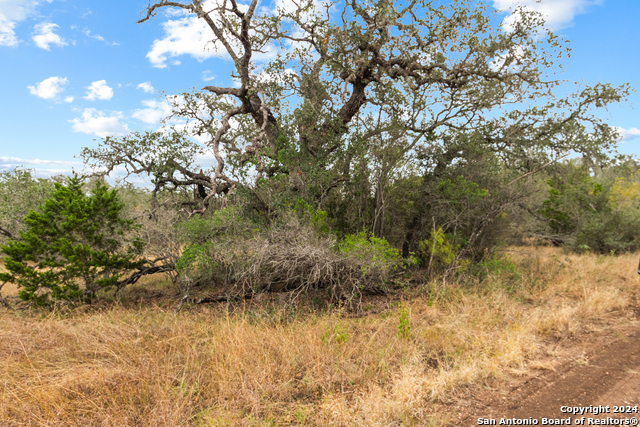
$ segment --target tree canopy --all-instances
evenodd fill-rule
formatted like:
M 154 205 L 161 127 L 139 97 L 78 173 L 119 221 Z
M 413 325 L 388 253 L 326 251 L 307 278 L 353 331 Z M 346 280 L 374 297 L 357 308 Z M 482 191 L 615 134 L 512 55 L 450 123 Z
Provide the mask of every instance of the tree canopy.
M 568 43 L 546 29 L 541 15 L 518 7 L 506 21 L 480 1 L 454 0 L 448 2 L 371 0 L 276 2 L 274 7 L 260 7 L 257 0 L 242 4 L 235 0 L 182 2 L 162 0 L 150 2 L 139 22 L 144 23 L 163 10 L 176 9 L 205 21 L 211 32 L 212 48 L 224 52 L 232 62 L 236 85 L 229 87 L 207 86 L 189 93 L 167 97 L 174 107 L 170 119 L 184 119 L 192 132 L 207 140 L 205 149 L 216 159 L 211 170 L 199 170 L 194 157 L 204 149 L 182 133 L 145 133 L 118 139 L 106 138 L 98 148 L 84 149 L 83 156 L 90 164 L 105 166 L 107 172 L 124 163 L 133 172 L 151 175 L 156 191 L 193 186 L 194 194 L 189 213 L 204 213 L 211 204 L 241 190 L 250 195 L 252 208 L 270 222 L 276 206 L 299 199 L 326 210 L 336 223 L 355 215 L 359 216 L 346 227 L 352 231 L 363 225 L 381 236 L 390 200 L 408 205 L 392 214 L 406 229 L 397 232 L 396 244 L 410 245 L 425 218 L 435 223 L 437 215 L 425 211 L 454 187 L 440 182 L 460 183 L 459 175 L 497 188 L 486 197 L 502 198 L 500 209 L 483 209 L 487 223 L 494 220 L 506 204 L 517 200 L 509 185 L 573 151 L 595 162 L 603 161 L 616 144 L 617 133 L 597 116 L 596 110 L 624 99 L 630 88 L 597 83 L 560 99 L 553 94 L 563 82 L 552 78 L 558 62 L 568 54 Z M 390 194 L 390 188 L 406 188 L 402 196 Z M 474 230 L 483 230 L 487 224 L 475 221 Z M 362 193 L 367 202 L 357 203 Z

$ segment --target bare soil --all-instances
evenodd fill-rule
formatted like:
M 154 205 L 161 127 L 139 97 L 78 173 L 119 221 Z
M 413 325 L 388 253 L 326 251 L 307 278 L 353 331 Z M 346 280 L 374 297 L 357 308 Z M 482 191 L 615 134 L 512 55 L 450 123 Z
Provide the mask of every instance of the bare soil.
M 460 391 L 455 399 L 449 406 L 450 414 L 449 425 L 460 426 L 487 425 L 487 420 L 494 420 L 499 426 L 501 419 L 537 420 L 539 425 L 543 425 L 543 418 L 558 420 L 571 419 L 571 425 L 578 425 L 576 419 L 586 418 L 585 426 L 590 424 L 588 418 L 640 418 L 635 406 L 640 412 L 640 322 L 634 319 L 621 322 L 613 326 L 604 326 L 603 330 L 574 337 L 566 342 L 558 343 L 558 353 L 553 368 L 525 378 L 497 380 L 485 387 L 474 387 Z M 563 407 L 578 407 L 601 406 L 605 408 L 600 415 L 588 412 L 581 415 L 568 413 Z M 616 406 L 625 406 L 624 410 L 631 413 L 616 413 Z

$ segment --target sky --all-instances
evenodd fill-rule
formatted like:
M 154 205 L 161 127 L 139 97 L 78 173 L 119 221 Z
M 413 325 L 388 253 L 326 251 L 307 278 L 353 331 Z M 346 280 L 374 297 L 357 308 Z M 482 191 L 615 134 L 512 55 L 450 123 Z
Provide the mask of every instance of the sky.
M 192 16 L 162 13 L 143 24 L 137 24 L 148 0 L 113 0 L 106 2 L 74 0 L 0 0 L 0 141 L 0 171 L 10 170 L 18 166 L 35 169 L 39 176 L 48 176 L 83 169 L 78 156 L 83 147 L 94 147 L 102 137 L 124 135 L 131 131 L 157 130 L 161 119 L 170 113 L 162 93 L 177 94 L 208 85 L 232 86 L 231 63 L 206 44 L 211 36 L 203 24 Z M 640 14 L 640 1 L 634 0 L 486 0 L 490 6 L 501 11 L 508 21 L 509 9 L 518 3 L 544 14 L 548 26 L 570 42 L 571 56 L 562 60 L 562 69 L 556 76 L 566 82 L 628 84 L 640 91 L 640 35 L 637 25 Z M 612 126 L 617 127 L 622 138 L 618 151 L 625 154 L 640 156 L 640 93 L 634 92 L 626 103 L 601 113 L 601 117 Z

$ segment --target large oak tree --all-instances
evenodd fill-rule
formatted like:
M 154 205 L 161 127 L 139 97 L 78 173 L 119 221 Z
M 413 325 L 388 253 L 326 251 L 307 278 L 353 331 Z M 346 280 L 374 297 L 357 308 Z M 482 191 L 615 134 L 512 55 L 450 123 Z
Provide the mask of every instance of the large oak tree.
M 242 187 L 253 192 L 254 208 L 269 218 L 274 193 L 295 195 L 320 206 L 332 191 L 339 191 L 363 176 L 377 176 L 375 220 L 384 206 L 383 187 L 393 169 L 418 156 L 424 160 L 422 198 L 429 198 L 428 184 L 469 153 L 464 153 L 470 145 L 493 154 L 518 175 L 528 174 L 572 151 L 600 159 L 615 145 L 616 132 L 596 117 L 593 110 L 624 99 L 629 88 L 597 84 L 564 98 L 555 98 L 553 92 L 562 82 L 553 79 L 554 62 L 567 54 L 567 44 L 545 28 L 542 16 L 518 7 L 506 21 L 480 1 L 454 0 L 445 2 L 379 0 L 318 2 L 311 0 L 289 0 L 259 7 L 259 0 L 243 3 L 231 0 L 160 1 L 149 2 L 140 24 L 166 9 L 179 9 L 204 21 L 210 30 L 213 49 L 221 50 L 232 63 L 237 84 L 230 87 L 204 86 L 202 90 L 168 98 L 175 108 L 172 117 L 189 121 L 191 131 L 206 137 L 206 149 L 213 153 L 216 162 L 211 171 L 198 170 L 194 157 L 202 148 L 182 134 L 140 133 L 118 140 L 107 138 L 99 148 L 84 150 L 84 158 L 109 170 L 124 163 L 130 172 L 151 174 L 156 190 L 192 186 L 197 189 L 190 213 L 205 212 L 213 201 Z M 416 210 L 409 224 L 408 243 L 424 212 Z M 375 159 L 382 166 L 375 175 L 370 174 Z

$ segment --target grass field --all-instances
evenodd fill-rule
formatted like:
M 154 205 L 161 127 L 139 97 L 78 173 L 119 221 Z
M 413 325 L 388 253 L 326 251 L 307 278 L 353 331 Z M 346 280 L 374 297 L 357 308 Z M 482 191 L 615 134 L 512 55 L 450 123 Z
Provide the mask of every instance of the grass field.
M 283 295 L 235 306 L 221 305 L 186 306 L 176 314 L 174 300 L 161 297 L 166 287 L 154 292 L 133 287 L 120 302 L 55 312 L 0 309 L 0 424 L 8 426 L 203 426 L 334 425 L 338 426 L 445 425 L 448 419 L 437 407 L 459 388 L 552 367 L 557 341 L 603 325 L 601 318 L 623 320 L 633 316 L 638 294 L 637 255 L 607 256 L 566 254 L 555 248 L 514 248 L 506 252 L 512 260 L 487 267 L 485 280 L 470 279 L 463 283 L 433 284 L 408 288 L 391 299 L 380 297 L 363 301 L 363 317 L 315 303 L 295 308 L 282 303 Z M 143 285 L 153 289 L 153 281 Z M 153 294 L 153 298 L 135 298 Z

